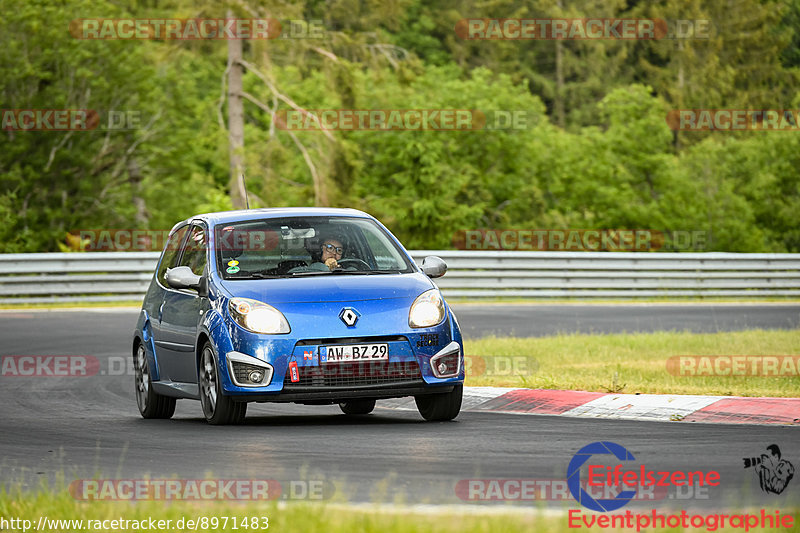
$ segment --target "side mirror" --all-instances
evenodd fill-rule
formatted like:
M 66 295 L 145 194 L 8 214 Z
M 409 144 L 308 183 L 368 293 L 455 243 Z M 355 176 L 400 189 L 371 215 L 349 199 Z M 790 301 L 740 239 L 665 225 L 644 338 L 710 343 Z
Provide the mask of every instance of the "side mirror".
M 209 292 L 208 285 L 208 278 L 207 271 L 204 271 L 204 274 L 200 278 L 198 290 L 198 295 L 202 297 L 207 297 Z
M 420 267 L 425 274 L 431 278 L 437 278 L 443 276 L 447 270 L 447 265 L 439 256 L 428 256 L 423 259 Z
M 203 277 L 194 274 L 188 266 L 180 266 L 170 269 L 168 269 L 165 275 L 165 279 L 168 285 L 174 289 L 192 289 L 198 291 L 200 293 Z

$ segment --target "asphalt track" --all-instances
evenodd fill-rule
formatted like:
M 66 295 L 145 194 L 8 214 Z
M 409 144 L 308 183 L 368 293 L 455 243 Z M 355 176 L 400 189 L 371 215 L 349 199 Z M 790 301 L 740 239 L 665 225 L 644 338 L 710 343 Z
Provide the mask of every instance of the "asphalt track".
M 669 489 L 663 500 L 634 502 L 629 505 L 642 509 L 739 509 L 747 505 L 784 509 L 800 500 L 800 472 L 781 495 L 764 494 L 752 469 L 743 469 L 742 457 L 760 456 L 769 444 L 778 443 L 785 458 L 800 468 L 800 428 L 599 420 L 464 411 L 454 422 L 427 424 L 414 412 L 379 408 L 370 416 L 349 419 L 334 406 L 250 405 L 245 426 L 212 428 L 203 421 L 199 402 L 181 401 L 172 421 L 144 421 L 137 412 L 130 372 L 114 363 L 127 359 L 136 310 L 95 310 L 74 312 L 16 312 L 0 314 L 0 355 L 92 355 L 100 359 L 101 371 L 91 377 L 0 377 L 0 481 L 29 488 L 62 475 L 67 483 L 80 478 L 204 478 L 276 479 L 285 487 L 282 496 L 302 496 L 304 482 L 324 483 L 323 496 L 333 501 L 450 504 L 466 503 L 455 490 L 467 479 L 508 479 L 563 480 L 571 457 L 587 443 L 606 439 L 624 446 L 649 470 L 680 471 L 717 470 L 722 482 L 697 496 Z M 615 316 L 639 317 L 636 328 L 694 330 L 698 315 L 708 316 L 707 327 L 723 331 L 753 327 L 798 327 L 798 306 L 708 307 L 700 312 L 691 307 L 614 306 Z M 507 316 L 528 317 L 510 326 L 515 334 L 544 335 L 556 326 L 562 331 L 605 331 L 600 325 L 610 323 L 606 306 L 494 306 L 482 316 L 478 308 L 457 308 L 461 324 L 470 337 L 489 331 Z M 570 500 L 543 502 L 548 506 L 578 505 Z M 511 502 L 514 507 L 533 508 L 535 501 Z M 488 483 L 473 495 L 492 495 Z

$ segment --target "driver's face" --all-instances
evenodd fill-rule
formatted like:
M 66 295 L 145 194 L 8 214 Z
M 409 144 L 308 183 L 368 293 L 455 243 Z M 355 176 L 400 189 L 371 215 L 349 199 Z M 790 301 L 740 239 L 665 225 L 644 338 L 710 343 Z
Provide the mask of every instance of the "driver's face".
M 335 239 L 326 239 L 322 246 L 322 262 L 325 262 L 328 258 L 333 258 L 337 260 L 341 259 L 343 252 L 343 246 L 341 242 Z

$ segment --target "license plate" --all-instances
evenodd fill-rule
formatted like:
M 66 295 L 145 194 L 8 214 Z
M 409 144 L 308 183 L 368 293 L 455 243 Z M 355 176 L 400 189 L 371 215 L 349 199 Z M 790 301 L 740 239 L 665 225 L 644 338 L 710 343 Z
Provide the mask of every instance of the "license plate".
M 384 343 L 380 344 L 347 345 L 327 346 L 320 347 L 320 361 L 323 363 L 333 363 L 359 361 L 369 361 L 388 360 L 388 344 Z

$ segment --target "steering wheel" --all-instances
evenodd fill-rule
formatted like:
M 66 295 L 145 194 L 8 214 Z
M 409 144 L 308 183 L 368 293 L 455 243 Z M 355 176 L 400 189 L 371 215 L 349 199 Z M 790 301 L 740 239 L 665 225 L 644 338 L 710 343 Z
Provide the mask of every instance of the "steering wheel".
M 369 264 L 362 260 L 357 258 L 345 258 L 347 259 L 342 259 L 336 262 L 341 266 L 345 266 L 348 263 L 352 263 L 352 266 L 358 270 L 371 270 Z

